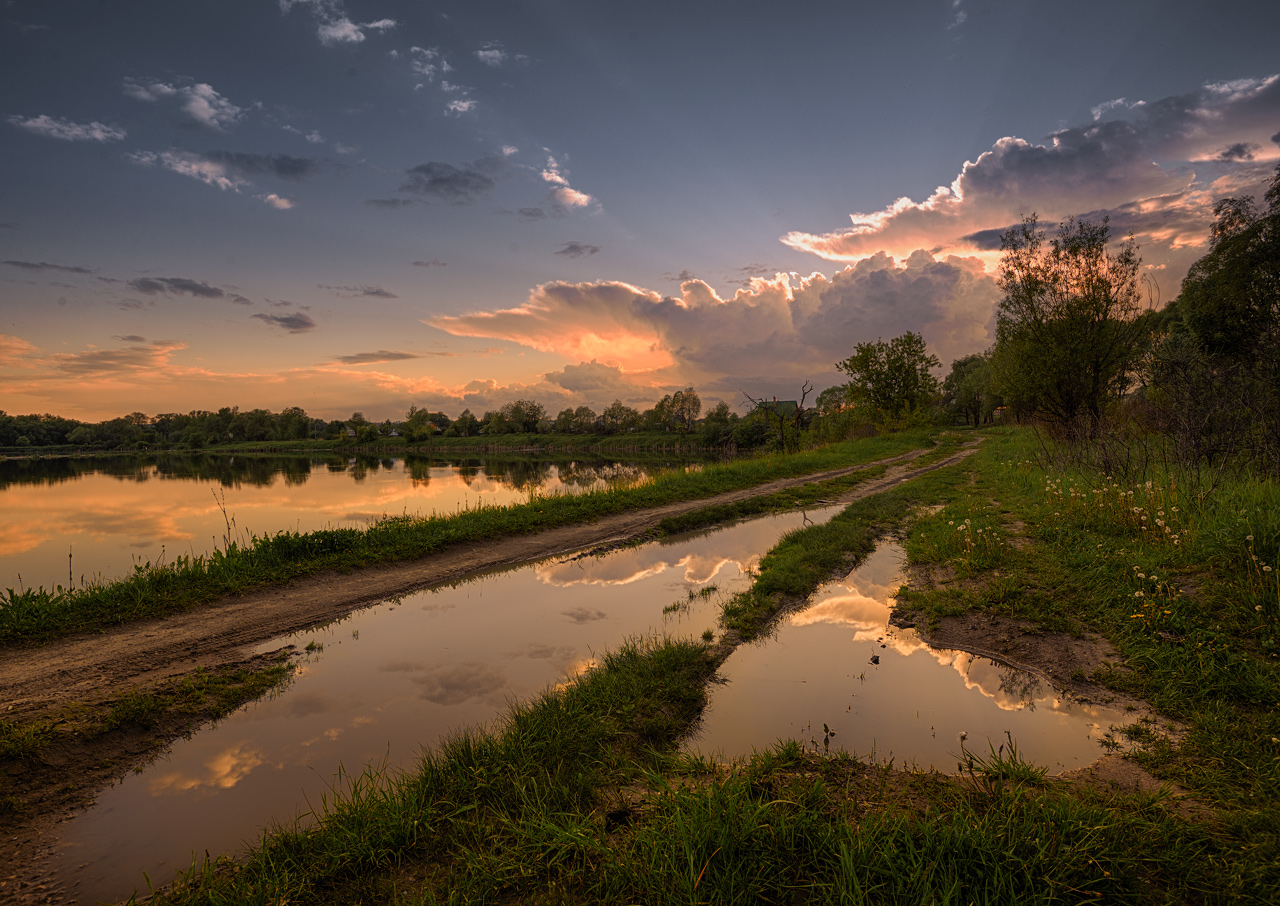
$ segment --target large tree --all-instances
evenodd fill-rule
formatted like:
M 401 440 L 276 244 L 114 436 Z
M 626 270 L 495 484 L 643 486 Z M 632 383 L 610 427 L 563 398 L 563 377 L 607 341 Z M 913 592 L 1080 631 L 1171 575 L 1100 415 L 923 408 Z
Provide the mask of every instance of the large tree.
M 997 347 L 992 362 L 1001 390 L 1011 399 L 1071 432 L 1096 435 L 1108 404 L 1128 390 L 1148 331 L 1139 317 L 1147 307 L 1140 282 L 1140 257 L 1133 237 L 1112 248 L 1107 218 L 1100 223 L 1068 219 L 1051 239 L 1032 216 L 1004 234 L 998 280 L 1003 296 L 998 306 Z
M 927 403 L 938 390 L 938 383 L 931 370 L 941 366 L 937 357 L 928 353 L 925 342 L 920 334 L 908 332 L 890 340 L 856 344 L 853 356 L 835 364 L 838 369 L 851 377 L 846 386 L 846 399 L 855 403 L 865 403 L 895 418 L 907 411 L 914 410 Z

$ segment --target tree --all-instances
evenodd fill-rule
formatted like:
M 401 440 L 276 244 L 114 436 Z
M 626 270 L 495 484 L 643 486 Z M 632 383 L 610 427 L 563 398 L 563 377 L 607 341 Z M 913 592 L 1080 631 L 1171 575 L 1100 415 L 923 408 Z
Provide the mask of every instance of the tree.
M 1004 234 L 998 282 L 1003 294 L 997 314 L 997 347 L 992 359 L 998 387 L 1014 399 L 1022 399 L 1038 415 L 1063 427 L 1071 435 L 1082 433 L 1097 437 L 1106 407 L 1129 389 L 1148 332 L 1140 316 L 1146 307 L 1139 283 L 1140 263 L 1136 243 L 1131 236 L 1113 251 L 1109 247 L 1109 226 L 1106 218 L 1099 224 L 1068 219 L 1051 240 L 1041 229 L 1034 214 Z M 1081 433 L 1080 418 L 1088 419 Z
M 1177 303 L 1187 327 L 1194 334 L 1207 354 L 1241 361 L 1254 359 L 1276 345 L 1280 328 L 1280 165 L 1265 196 L 1268 211 L 1258 212 L 1251 196 L 1222 199 L 1213 207 L 1217 219 L 1211 228 L 1209 252 L 1193 264 L 1184 280 Z
M 845 397 L 856 403 L 866 403 L 894 418 L 924 405 L 938 391 L 938 382 L 930 370 L 941 365 L 937 357 L 928 353 L 922 336 L 913 332 L 907 332 L 887 342 L 861 343 L 855 345 L 855 354 L 835 365 L 852 379 L 845 386 Z
M 799 450 L 801 432 L 809 423 L 813 409 L 805 407 L 806 400 L 814 386 L 807 380 L 802 383 L 800 400 L 779 401 L 776 396 L 771 398 L 754 398 L 743 392 L 744 397 L 753 404 L 754 410 L 750 415 L 776 428 L 779 447 L 784 453 Z
M 942 384 L 943 405 L 952 412 L 964 417 L 966 425 L 971 417 L 975 428 L 982 420 L 989 417 L 994 408 L 989 387 L 990 380 L 988 356 L 981 354 L 973 354 L 954 361 L 950 372 Z
M 605 428 L 608 433 L 617 433 L 630 431 L 639 425 L 641 421 L 641 414 L 633 408 L 624 404 L 619 400 L 615 399 L 613 403 L 605 409 L 602 415 L 604 419 Z
M 1208 253 L 1190 267 L 1178 297 L 1163 314 L 1165 335 L 1152 353 L 1147 367 L 1148 394 L 1161 428 L 1174 441 L 1177 458 L 1188 467 L 1234 459 L 1273 474 L 1280 470 L 1280 169 L 1278 165 L 1266 193 L 1267 211 L 1258 211 L 1251 196 L 1221 199 L 1215 206 Z

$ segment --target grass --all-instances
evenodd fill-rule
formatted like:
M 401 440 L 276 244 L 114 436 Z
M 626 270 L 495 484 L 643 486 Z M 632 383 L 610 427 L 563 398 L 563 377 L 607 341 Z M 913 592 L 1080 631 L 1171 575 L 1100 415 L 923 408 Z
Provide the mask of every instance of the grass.
M 701 641 L 646 640 L 627 644 L 567 686 L 515 707 L 493 731 L 461 731 L 407 774 L 372 770 L 350 778 L 302 822 L 266 835 L 240 863 L 225 858 L 198 864 L 156 903 L 761 903 L 1267 903 L 1280 887 L 1280 678 L 1274 654 L 1268 578 L 1278 566 L 1275 483 L 1239 480 L 1208 489 L 1169 475 L 1150 475 L 1134 487 L 1102 486 L 1103 476 L 1047 471 L 1035 461 L 1035 441 L 1021 431 L 992 430 L 974 458 L 852 504 L 841 516 L 786 536 L 761 562 L 751 590 L 728 601 L 724 624 L 746 638 L 767 633 L 778 611 L 854 565 L 884 533 L 904 532 L 911 563 L 937 571 L 940 587 L 909 595 L 910 606 L 935 611 L 989 610 L 1047 629 L 1100 632 L 1119 648 L 1123 661 L 1096 679 L 1144 695 L 1187 730 L 1177 742 L 1141 723 L 1116 743 L 1158 778 L 1189 789 L 1205 808 L 1200 819 L 1168 807 L 1168 794 L 1131 794 L 1067 784 L 1022 759 L 1014 740 L 986 753 L 963 752 L 958 778 L 808 751 L 794 739 L 729 766 L 679 754 L 676 744 L 696 721 L 720 649 Z
M 629 510 L 709 497 L 783 478 L 868 462 L 930 444 L 928 432 L 920 431 L 856 442 L 788 456 L 771 456 L 664 472 L 649 481 L 574 495 L 540 497 L 531 493 L 529 503 L 503 507 L 482 507 L 447 516 L 387 518 L 365 529 L 343 528 L 304 533 L 286 531 L 251 538 L 243 543 L 228 539 L 224 548 L 208 555 L 181 556 L 167 564 L 141 564 L 126 578 L 79 589 L 8 589 L 0 594 L 0 646 L 38 644 L 75 632 L 101 630 L 135 621 L 180 613 L 230 594 L 286 582 L 325 570 L 350 570 L 372 565 L 420 558 L 452 546 L 501 537 L 534 533 L 559 526 L 582 523 Z

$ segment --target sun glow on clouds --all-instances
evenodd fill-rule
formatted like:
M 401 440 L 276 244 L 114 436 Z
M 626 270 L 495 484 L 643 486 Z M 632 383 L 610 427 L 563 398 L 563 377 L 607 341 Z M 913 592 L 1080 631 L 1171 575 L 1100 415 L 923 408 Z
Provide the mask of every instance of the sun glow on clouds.
M 1149 256 L 1204 245 L 1215 199 L 1229 193 L 1224 177 L 1243 187 L 1258 184 L 1280 152 L 1274 137 L 1280 118 L 1280 76 L 1275 76 L 1206 85 L 1194 92 L 1150 102 L 1117 99 L 1095 106 L 1091 123 L 1061 130 L 1040 145 L 1015 137 L 1002 138 L 974 161 L 967 161 L 951 184 L 939 187 L 921 203 L 903 197 L 879 211 L 852 214 L 850 227 L 826 233 L 790 232 L 781 238 L 786 245 L 835 261 L 855 261 L 880 250 L 900 256 L 925 247 L 939 254 L 981 254 L 994 264 L 999 232 L 1034 212 L 1048 225 L 1072 215 L 1110 216 L 1116 233 L 1133 232 Z
M 787 379 L 833 372 L 834 362 L 847 356 L 855 343 L 919 329 L 944 361 L 989 345 L 997 290 L 981 261 L 971 258 L 938 259 L 919 251 L 901 262 L 880 253 L 830 276 L 779 274 L 771 279 L 757 278 L 727 299 L 701 280 L 685 281 L 678 299 L 620 282 L 550 283 L 537 287 L 522 307 L 426 320 L 427 324 L 456 335 L 506 340 L 581 361 L 596 360 L 632 375 L 647 375 L 649 383 L 686 381 L 707 387 L 734 387 L 755 363 L 768 361 L 770 370 Z

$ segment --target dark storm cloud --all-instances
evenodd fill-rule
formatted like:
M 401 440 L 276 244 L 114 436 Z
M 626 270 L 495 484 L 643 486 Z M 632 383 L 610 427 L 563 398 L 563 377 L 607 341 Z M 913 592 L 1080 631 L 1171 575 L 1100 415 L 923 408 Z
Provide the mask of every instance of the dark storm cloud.
M 352 365 L 378 363 L 394 361 L 410 360 L 420 358 L 417 354 L 399 351 L 378 350 L 378 351 L 337 357 L 336 361 L 345 364 Z
M 314 329 L 317 325 L 311 317 L 303 312 L 296 312 L 292 314 L 279 316 L 262 313 L 255 314 L 250 317 L 268 324 L 281 327 L 291 333 L 303 333 Z
M 561 249 L 557 250 L 554 254 L 574 259 L 591 256 L 597 253 L 601 250 L 600 246 L 577 242 L 568 242 Z
M 113 335 L 112 338 L 123 342 L 140 343 L 145 343 L 146 341 L 144 337 L 137 335 Z
M 402 191 L 434 197 L 451 204 L 464 205 L 474 203 L 492 191 L 498 183 L 492 174 L 498 172 L 490 159 L 483 159 L 463 168 L 442 162 L 432 161 L 407 170 L 410 180 L 400 187 Z
M 169 278 L 140 278 L 128 281 L 127 285 L 135 291 L 147 295 L 174 294 L 178 295 L 185 294 L 204 299 L 227 299 L 237 304 L 248 305 L 253 303 L 244 296 L 234 293 L 230 293 L 206 283 L 188 278 L 171 277 Z
M 320 161 L 313 158 L 294 157 L 286 154 L 260 154 L 214 150 L 203 155 L 206 160 L 220 164 L 247 176 L 265 175 L 290 180 L 300 180 L 315 173 L 320 168 Z
M 397 295 L 379 286 L 336 286 L 317 284 L 319 288 L 330 290 L 340 297 L 350 299 L 363 298 L 399 299 Z
M 4 264 L 21 269 L 35 271 L 54 271 L 78 274 L 92 274 L 94 270 L 83 266 L 70 266 L 44 262 L 33 262 L 17 260 L 4 260 Z
M 1252 161 L 1254 158 L 1254 152 L 1259 147 L 1251 143 L 1244 142 L 1240 142 L 1231 145 L 1218 154 L 1218 159 L 1226 161 Z

